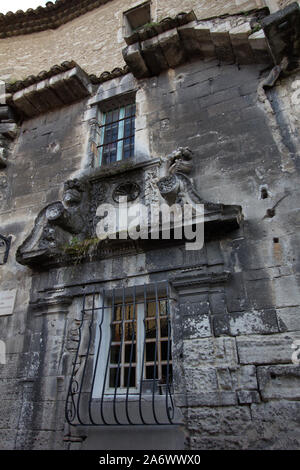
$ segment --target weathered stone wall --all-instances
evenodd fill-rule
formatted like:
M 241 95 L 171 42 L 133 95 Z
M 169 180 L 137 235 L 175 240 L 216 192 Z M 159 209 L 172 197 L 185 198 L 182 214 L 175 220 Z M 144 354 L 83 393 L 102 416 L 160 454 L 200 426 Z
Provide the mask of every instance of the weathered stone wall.
M 94 279 L 97 289 L 105 283 L 108 290 L 117 285 L 121 276 L 131 285 L 176 277 L 181 269 L 197 265 L 208 277 L 191 292 L 180 291 L 173 321 L 174 359 L 182 373 L 175 375 L 176 402 L 185 416 L 185 447 L 199 449 L 298 449 L 300 441 L 299 428 L 299 365 L 292 363 L 293 345 L 300 339 L 299 242 L 299 101 L 300 73 L 278 80 L 274 88 L 264 91 L 260 85 L 266 74 L 263 65 L 221 65 L 215 60 L 201 61 L 197 60 L 163 73 L 157 77 L 137 81 L 129 75 L 96 87 L 92 98 L 24 122 L 16 139 L 12 142 L 7 167 L 0 172 L 0 203 L 1 233 L 13 236 L 8 263 L 0 268 L 1 291 L 18 290 L 13 315 L 0 316 L 0 340 L 6 343 L 6 364 L 0 364 L 0 445 L 2 449 L 88 448 L 93 441 L 90 433 L 83 443 L 82 434 L 65 426 L 64 409 L 67 390 L 76 344 L 76 329 L 82 296 Z M 204 200 L 242 206 L 245 220 L 241 229 L 226 235 L 215 233 L 218 241 L 210 240 L 200 253 L 186 252 L 183 247 L 153 250 L 149 252 L 45 271 L 26 268 L 15 262 L 16 250 L 28 235 L 39 212 L 48 204 L 61 198 L 63 183 L 72 177 L 82 175 L 90 163 L 90 133 L 95 116 L 95 102 L 125 91 L 129 85 L 137 89 L 136 151 L 138 160 L 166 156 L 179 146 L 188 146 L 194 152 L 196 167 L 194 180 Z M 121 64 L 122 33 L 120 2 L 114 1 L 62 27 L 58 31 L 0 40 L 4 60 L 10 54 L 6 72 L 10 75 L 15 61 L 17 77 L 37 72 L 65 59 L 73 58 L 89 72 L 98 73 Z M 153 2 L 155 20 L 194 7 L 198 18 L 249 8 L 249 2 L 227 2 L 221 12 L 216 2 L 188 2 L 177 4 L 167 1 L 163 11 L 160 3 Z M 110 49 L 111 37 L 95 39 L 105 23 L 119 39 L 115 49 Z M 28 303 L 48 295 L 48 304 L 28 308 Z M 55 37 L 50 49 L 44 51 L 50 37 Z M 86 45 L 84 58 L 80 45 L 85 37 Z M 75 52 L 61 46 L 71 42 Z M 37 60 L 32 62 L 32 50 L 36 47 Z M 136 2 L 122 3 L 122 11 Z M 151 435 L 145 431 L 143 444 Z M 221 274 L 219 282 L 211 273 Z M 66 296 L 56 299 L 56 293 Z
M 25 122 L 15 143 L 13 153 L 10 157 L 8 167 L 1 171 L 1 233 L 13 236 L 12 243 L 7 264 L 0 269 L 1 292 L 17 289 L 16 301 L 13 315 L 0 317 L 0 339 L 6 343 L 6 365 L 0 365 L 0 389 L 2 397 L 0 415 L 0 440 L 2 449 L 13 448 L 18 445 L 19 440 L 29 442 L 31 434 L 22 432 L 24 425 L 23 418 L 18 425 L 20 415 L 28 413 L 26 394 L 32 383 L 29 378 L 34 376 L 36 355 L 31 356 L 33 362 L 26 367 L 28 355 L 28 344 L 24 343 L 31 318 L 26 317 L 30 295 L 32 274 L 31 270 L 16 263 L 15 256 L 17 248 L 31 230 L 35 219 L 42 208 L 48 203 L 58 199 L 62 184 L 70 174 L 80 168 L 82 156 L 85 150 L 85 127 L 83 122 L 86 103 L 83 102 L 40 118 Z M 48 431 L 43 433 L 46 438 L 37 445 L 48 446 L 50 441 L 49 413 L 41 426 Z M 47 393 L 52 394 L 48 389 L 42 399 L 47 400 Z M 35 325 L 42 319 L 32 318 Z M 45 413 L 39 405 L 38 413 Z M 61 330 L 55 330 L 55 335 L 60 335 Z M 39 331 L 41 336 L 42 326 L 39 322 Z
M 44 70 L 48 70 L 54 65 L 67 60 L 75 60 L 87 73 L 100 74 L 106 70 L 110 71 L 114 68 L 125 65 L 123 60 L 121 51 L 124 46 L 123 33 L 123 12 L 143 2 L 132 0 L 114 0 L 62 26 L 56 30 L 50 30 L 29 35 L 12 37 L 0 40 L 0 77 L 11 81 L 23 79 L 30 75 L 34 75 Z M 193 0 L 174 1 L 168 0 L 153 0 L 151 4 L 152 21 L 158 21 L 166 17 L 175 16 L 180 12 L 194 10 L 198 19 L 207 18 L 224 14 L 231 14 L 246 11 L 264 6 L 263 0 L 229 0 L 222 2 L 215 0 L 203 0 L 199 1 Z
M 196 165 L 195 181 L 202 197 L 209 201 L 242 205 L 245 221 L 241 229 L 221 238 L 221 243 L 210 241 L 202 253 L 189 253 L 182 249 L 155 250 L 132 257 L 126 256 L 89 264 L 34 273 L 14 262 L 15 250 L 29 233 L 39 210 L 60 197 L 63 182 L 81 171 L 86 163 L 90 111 L 86 101 L 26 122 L 22 126 L 8 168 L 1 173 L 6 180 L 1 212 L 1 231 L 14 237 L 8 264 L 0 269 L 2 289 L 18 288 L 15 314 L 0 318 L 1 339 L 7 343 L 7 365 L 0 365 L 1 379 L 1 447 L 5 449 L 18 448 L 81 448 L 80 434 L 64 427 L 64 404 L 75 346 L 71 335 L 78 313 L 75 307 L 82 297 L 82 286 L 93 279 L 113 285 L 122 273 L 130 278 L 129 285 L 166 278 L 168 270 L 176 274 L 178 268 L 198 263 L 209 272 L 229 270 L 229 280 L 202 286 L 193 295 L 180 293 L 178 316 L 173 325 L 182 373 L 177 401 L 186 419 L 186 445 L 195 449 L 299 449 L 299 366 L 292 363 L 293 342 L 300 337 L 299 304 L 299 166 L 298 95 L 299 76 L 282 79 L 263 97 L 256 92 L 263 77 L 260 66 L 221 65 L 212 60 L 204 62 L 196 61 L 166 72 L 157 77 L 140 81 L 137 96 L 138 128 L 147 136 L 151 158 L 168 154 L 179 146 L 189 146 L 195 155 Z M 63 288 L 68 285 L 70 299 L 52 306 L 50 310 L 27 310 L 29 297 L 33 300 L 56 286 Z M 275 206 L 275 213 L 268 217 L 267 210 Z M 262 198 L 262 188 L 267 190 L 268 198 Z M 89 438 L 82 444 L 88 447 Z
M 292 342 L 300 337 L 300 322 L 297 310 L 300 300 L 298 271 L 299 267 L 298 205 L 299 197 L 297 186 L 299 167 L 299 82 L 297 75 L 280 81 L 274 89 L 268 92 L 264 104 L 258 99 L 257 89 L 261 79 L 258 67 L 217 66 L 212 62 L 182 67 L 154 79 L 143 110 L 146 114 L 152 145 L 152 154 L 167 153 L 182 143 L 189 146 L 197 155 L 198 187 L 205 198 L 211 201 L 242 205 L 245 218 L 244 229 L 220 243 L 233 273 L 232 282 L 214 296 L 208 288 L 190 306 L 188 296 L 183 303 L 186 313 L 186 336 L 184 340 L 184 368 L 191 395 L 188 411 L 191 445 L 195 448 L 296 448 L 300 443 L 297 433 L 299 406 L 299 366 L 291 364 Z M 273 208 L 284 195 L 285 197 L 277 206 L 273 217 L 266 216 L 268 208 Z M 261 188 L 267 188 L 268 198 L 262 199 Z

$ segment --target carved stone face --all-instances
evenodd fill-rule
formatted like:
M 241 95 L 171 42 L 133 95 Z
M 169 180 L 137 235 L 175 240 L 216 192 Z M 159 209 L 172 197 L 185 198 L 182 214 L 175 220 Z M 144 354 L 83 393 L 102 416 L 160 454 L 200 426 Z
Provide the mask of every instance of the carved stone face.
M 63 202 L 64 202 L 66 206 L 71 206 L 78 205 L 81 201 L 82 195 L 83 194 L 75 189 L 67 189 L 64 193 L 63 198 Z

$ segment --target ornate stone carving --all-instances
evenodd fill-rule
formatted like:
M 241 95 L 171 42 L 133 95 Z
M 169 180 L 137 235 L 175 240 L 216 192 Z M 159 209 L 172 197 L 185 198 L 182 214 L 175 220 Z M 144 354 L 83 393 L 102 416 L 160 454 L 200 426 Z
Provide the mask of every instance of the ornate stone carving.
M 192 156 L 193 154 L 189 148 L 187 147 L 184 148 L 180 147 L 178 149 L 173 152 L 172 153 L 169 157 L 170 161 L 169 166 L 169 172 L 170 174 L 181 173 L 190 174 L 193 168 Z
M 195 212 L 193 219 L 195 214 L 200 214 L 196 205 L 204 205 L 204 214 L 205 232 L 207 236 L 218 228 L 222 227 L 222 231 L 227 230 L 231 230 L 238 227 L 242 220 L 242 210 L 240 206 L 234 205 L 226 205 L 207 201 L 202 198 L 195 187 L 193 180 L 190 175 L 193 169 L 193 154 L 189 148 L 184 148 L 180 147 L 164 160 L 164 164 L 166 176 L 162 177 L 157 183 L 161 196 L 166 200 L 169 205 L 177 204 L 181 205 L 188 204 L 195 208 Z
M 151 208 L 151 204 L 159 204 L 162 196 L 169 204 L 177 203 L 182 205 L 186 203 L 191 205 L 204 204 L 205 208 L 205 222 L 209 226 L 215 226 L 221 223 L 223 231 L 225 225 L 232 229 L 238 227 L 241 220 L 241 208 L 237 206 L 228 206 L 208 202 L 201 198 L 194 186 L 193 180 L 190 175 L 193 169 L 193 155 L 190 149 L 181 147 L 166 158 L 134 167 L 129 169 L 120 168 L 110 172 L 106 170 L 95 172 L 84 178 L 71 180 L 65 183 L 62 200 L 48 205 L 38 215 L 32 232 L 17 251 L 17 261 L 24 265 L 39 266 L 70 264 L 90 258 L 117 256 L 129 252 L 138 252 L 140 248 L 138 241 L 116 239 L 99 241 L 96 234 L 96 230 L 100 217 L 96 215 L 98 207 L 102 204 L 118 203 L 120 196 L 127 196 L 128 203 L 136 200 Z M 159 180 L 159 173 L 163 176 Z M 156 241 L 149 241 L 150 245 Z M 143 244 L 142 250 L 146 249 Z
M 66 182 L 64 186 L 63 202 L 59 201 L 49 205 L 41 211 L 36 220 L 34 228 L 30 235 L 20 247 L 17 252 L 17 260 L 22 264 L 33 264 L 42 263 L 45 259 L 54 258 L 62 254 L 63 247 L 70 242 L 70 239 L 75 235 L 82 239 L 86 238 L 89 234 L 89 230 L 88 217 L 89 211 L 86 210 L 88 203 L 88 191 L 86 185 L 75 179 Z
M 131 202 L 137 199 L 140 194 L 141 190 L 140 186 L 137 184 L 133 182 L 125 182 L 127 183 L 122 183 L 115 188 L 112 195 L 114 201 L 118 203 L 122 197 L 126 197 L 127 198 L 127 202 Z
M 158 203 L 160 199 L 160 193 L 157 184 L 159 180 L 159 169 L 158 165 L 146 170 L 145 173 L 145 183 L 144 200 L 146 205 L 148 206 L 152 204 L 158 204 Z
M 165 162 L 165 166 L 167 170 L 167 175 L 160 179 L 157 184 L 162 197 L 171 205 L 175 203 L 180 204 L 188 203 L 193 205 L 196 204 L 204 204 L 206 208 L 211 210 L 220 209 L 221 205 L 212 203 L 204 200 L 201 197 L 194 186 L 192 178 L 187 176 L 193 171 L 193 153 L 187 146 L 186 148 L 180 147 L 166 158 Z

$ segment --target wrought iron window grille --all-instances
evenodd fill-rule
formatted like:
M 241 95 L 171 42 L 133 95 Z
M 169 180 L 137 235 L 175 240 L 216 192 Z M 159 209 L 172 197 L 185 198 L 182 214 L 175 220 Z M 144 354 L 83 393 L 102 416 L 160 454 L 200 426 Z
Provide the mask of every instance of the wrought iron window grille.
M 6 237 L 0 234 L 0 265 L 4 265 L 7 262 L 11 244 L 12 236 Z
M 170 297 L 168 284 L 164 282 L 152 285 L 117 289 L 107 292 L 94 293 L 90 299 L 84 296 L 78 333 L 78 345 L 73 365 L 66 403 L 66 420 L 72 425 L 98 426 L 113 425 L 164 425 L 177 424 L 180 419 L 178 412 L 175 408 L 173 398 L 172 371 L 171 305 L 173 301 Z

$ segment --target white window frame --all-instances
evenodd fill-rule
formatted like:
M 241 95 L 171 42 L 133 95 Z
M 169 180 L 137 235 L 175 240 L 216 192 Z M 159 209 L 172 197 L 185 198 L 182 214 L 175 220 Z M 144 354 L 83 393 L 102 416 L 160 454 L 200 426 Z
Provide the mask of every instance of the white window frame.
M 112 308 L 106 308 L 103 315 L 102 330 L 102 340 L 99 350 L 97 367 L 92 394 L 93 398 L 102 398 L 104 378 L 106 378 L 104 393 L 105 396 L 114 395 L 115 391 L 115 387 L 109 387 L 109 373 L 106 374 L 107 359 L 108 357 L 110 346 L 110 331 L 112 315 Z M 139 393 L 142 362 L 143 344 L 144 320 L 144 304 L 137 304 L 137 322 L 136 355 L 137 359 L 136 368 L 137 386 L 128 389 L 130 395 Z M 100 338 L 100 333 L 99 328 L 97 328 L 95 338 L 95 358 L 98 351 L 98 346 Z M 127 387 L 117 387 L 117 395 L 127 394 Z M 97 326 L 101 322 L 102 310 L 98 310 Z M 103 302 L 103 297 L 99 295 L 97 300 L 101 306 Z M 108 362 L 108 368 L 110 365 L 110 359 Z M 96 360 L 94 363 L 94 369 L 96 366 Z

